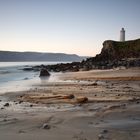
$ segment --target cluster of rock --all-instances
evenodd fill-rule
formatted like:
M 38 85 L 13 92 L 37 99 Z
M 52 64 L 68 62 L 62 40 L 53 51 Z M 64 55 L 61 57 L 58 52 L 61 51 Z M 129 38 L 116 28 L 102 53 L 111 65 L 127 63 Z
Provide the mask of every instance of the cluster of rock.
M 96 62 L 91 59 L 87 61 L 83 62 L 84 63 L 83 65 L 85 70 L 98 69 L 110 69 L 120 67 L 130 68 L 131 67 L 140 67 L 140 58 L 123 58 L 125 59 L 115 60 L 111 60 L 113 61 L 108 60 L 104 61 L 98 61 Z
M 103 47 L 100 54 L 96 55 L 95 57 L 87 58 L 88 59 L 81 61 L 83 62 L 79 62 L 65 63 L 67 64 L 62 63 L 54 65 L 48 65 L 44 66 L 44 65 L 32 67 L 30 68 L 26 68 L 23 70 L 34 70 L 34 71 L 43 69 L 47 69 L 48 71 L 55 72 L 63 72 L 72 71 L 70 72 L 85 71 L 95 69 L 109 69 L 123 66 L 127 68 L 132 67 L 140 67 L 140 39 L 135 40 L 120 42 L 108 40 L 103 43 Z

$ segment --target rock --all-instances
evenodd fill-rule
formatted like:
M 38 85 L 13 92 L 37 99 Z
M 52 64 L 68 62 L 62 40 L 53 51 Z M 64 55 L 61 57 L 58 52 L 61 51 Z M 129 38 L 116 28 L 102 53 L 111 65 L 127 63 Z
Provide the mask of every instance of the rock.
M 87 97 L 79 97 L 75 100 L 77 100 L 77 103 L 85 103 L 89 100 L 88 99 Z
M 140 102 L 138 101 L 137 100 L 136 104 L 139 104 Z
M 45 76 L 50 76 L 50 73 L 46 70 L 48 69 L 42 68 L 40 72 L 40 77 Z
M 67 99 L 72 99 L 76 97 L 72 94 L 71 94 L 67 96 L 69 98 Z
M 7 122 L 9 120 L 5 119 L 4 118 L 3 122 Z
M 50 129 L 51 128 L 50 125 L 49 125 L 46 123 L 44 123 L 42 127 L 44 129 Z
M 18 133 L 25 133 L 25 131 L 23 130 L 19 130 Z
M 104 139 L 104 138 L 103 134 L 99 134 L 98 137 L 99 140 Z
M 104 134 L 109 132 L 107 131 L 109 130 L 105 129 L 104 130 L 103 129 L 101 133 Z
M 5 103 L 4 106 L 4 107 L 8 107 L 10 104 L 9 103 Z
M 22 79 L 24 80 L 28 80 L 30 78 L 25 77 L 27 78 Z
M 99 85 L 95 82 L 96 83 L 92 83 L 92 86 L 96 86 Z
M 32 103 L 31 105 L 30 103 L 30 107 L 33 107 Z
M 5 108 L 3 107 L 0 109 L 3 110 Z
M 31 67 L 27 67 L 29 68 L 24 68 L 21 70 L 27 71 L 31 71 L 35 70 Z
M 24 101 L 19 101 L 19 105 L 20 104 Z

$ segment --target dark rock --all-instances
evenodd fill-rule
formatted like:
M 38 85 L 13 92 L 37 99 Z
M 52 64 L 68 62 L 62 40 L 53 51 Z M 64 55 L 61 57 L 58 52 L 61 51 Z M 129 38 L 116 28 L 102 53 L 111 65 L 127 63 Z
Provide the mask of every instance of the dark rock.
M 20 104 L 24 101 L 19 101 L 19 105 Z
M 30 78 L 25 77 L 27 78 L 24 78 L 24 80 L 28 80 Z
M 21 130 L 19 130 L 18 133 L 25 133 L 25 131 Z
M 92 83 L 92 86 L 96 86 L 99 85 L 95 82 L 96 83 Z
M 77 103 L 84 103 L 88 102 L 88 98 L 86 97 L 80 97 L 76 99 L 77 101 Z
M 104 134 L 99 134 L 98 137 L 99 140 L 101 140 L 105 138 L 103 135 Z
M 33 107 L 32 103 L 30 106 L 31 107 Z
M 27 67 L 29 68 L 24 68 L 21 70 L 27 71 L 31 71 L 35 70 L 31 67 Z
M 50 129 L 51 128 L 50 125 L 49 125 L 46 123 L 44 123 L 42 127 L 44 129 Z
M 4 107 L 8 107 L 10 104 L 9 103 L 5 103 L 4 106 Z
M 69 97 L 69 99 L 72 99 L 76 97 L 72 94 L 70 94 Z
M 3 110 L 5 108 L 3 107 L 0 109 Z
M 50 74 L 47 69 L 42 68 L 40 72 L 40 77 L 45 76 L 50 76 Z
M 3 119 L 3 122 L 7 122 L 8 120 L 7 119 Z
M 109 130 L 105 129 L 104 130 L 103 129 L 101 133 L 106 134 L 104 133 L 108 133 L 108 131 Z

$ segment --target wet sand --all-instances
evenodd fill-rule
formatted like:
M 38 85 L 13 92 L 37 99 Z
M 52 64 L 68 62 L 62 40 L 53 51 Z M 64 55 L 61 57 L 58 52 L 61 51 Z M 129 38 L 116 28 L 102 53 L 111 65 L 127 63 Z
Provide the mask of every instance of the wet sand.
M 3 140 L 19 139 L 24 140 L 37 140 L 39 139 L 44 140 L 48 139 L 49 140 L 139 140 L 140 136 L 140 70 L 138 67 L 137 69 L 109 70 L 101 70 L 82 72 L 66 73 L 62 74 L 58 74 L 59 81 L 53 82 L 46 82 L 43 84 L 34 84 L 32 89 L 27 91 L 7 93 L 1 95 L 0 110 L 0 139 Z M 86 98 L 87 100 L 80 100 Z M 7 102 L 9 105 L 5 106 Z

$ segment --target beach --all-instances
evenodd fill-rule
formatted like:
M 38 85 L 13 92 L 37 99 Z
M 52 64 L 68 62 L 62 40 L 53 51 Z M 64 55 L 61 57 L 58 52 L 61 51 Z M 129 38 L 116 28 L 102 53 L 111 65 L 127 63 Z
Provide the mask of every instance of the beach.
M 42 82 L 32 82 L 32 88 L 25 90 L 18 91 L 6 92 L 0 95 L 0 139 L 3 140 L 39 140 L 37 139 L 46 140 L 115 140 L 139 140 L 140 136 L 140 68 L 135 68 L 123 69 L 116 68 L 118 69 L 102 70 L 97 70 L 74 72 L 68 72 L 52 74 L 49 79 L 56 79 L 54 80 L 48 80 L 42 79 Z

